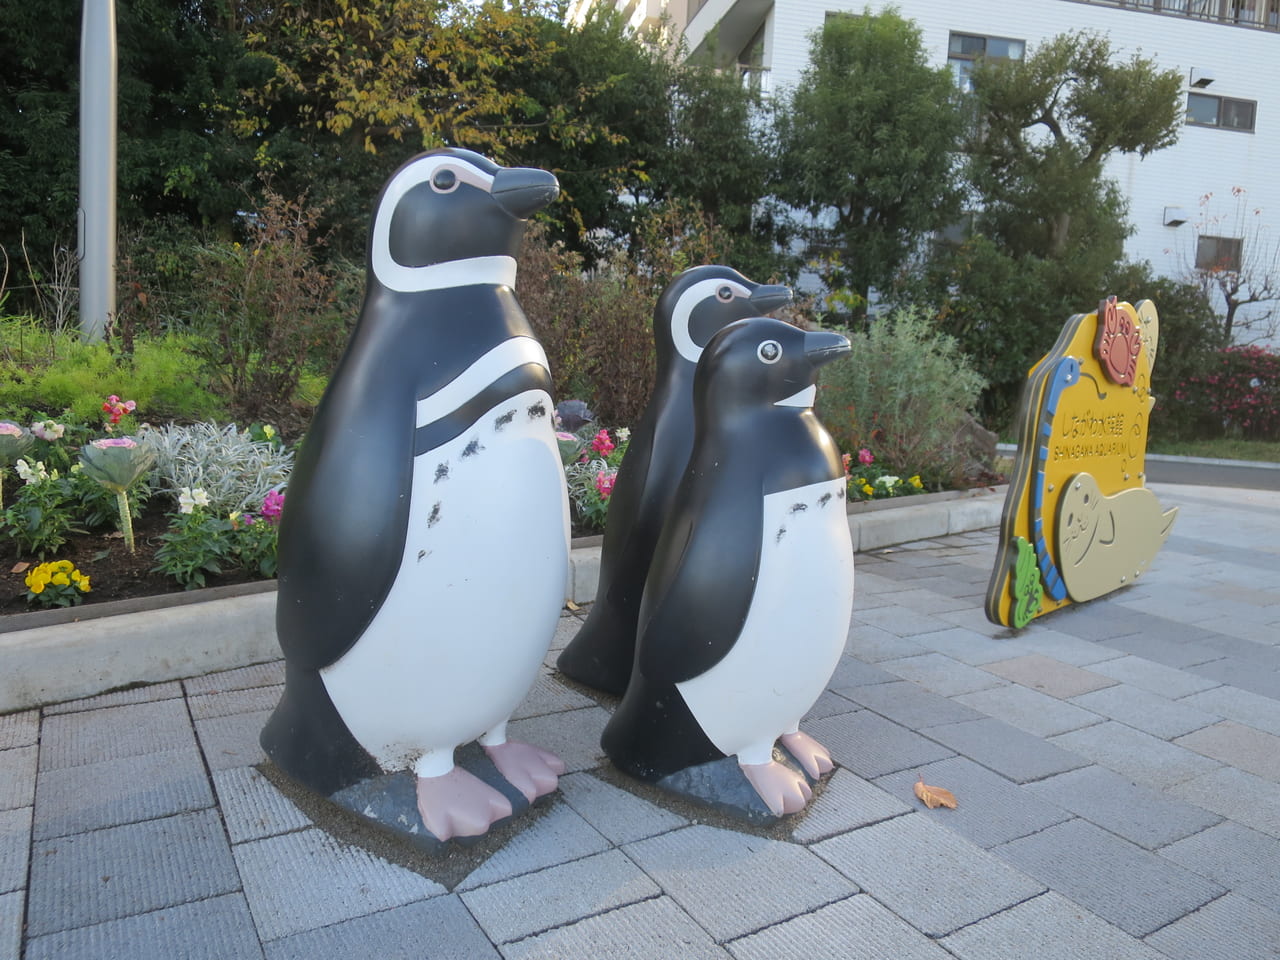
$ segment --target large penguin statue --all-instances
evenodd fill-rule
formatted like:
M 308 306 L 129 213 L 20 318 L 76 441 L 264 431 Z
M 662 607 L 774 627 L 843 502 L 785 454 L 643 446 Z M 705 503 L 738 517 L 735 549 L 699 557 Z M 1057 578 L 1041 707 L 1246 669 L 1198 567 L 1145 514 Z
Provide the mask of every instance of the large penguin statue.
M 791 290 L 784 286 L 755 284 L 730 267 L 709 264 L 684 271 L 667 286 L 656 304 L 653 321 L 657 366 L 654 390 L 639 422 L 635 425 L 611 495 L 602 547 L 597 595 L 583 626 L 558 658 L 557 667 L 565 676 L 596 689 L 620 696 L 625 692 L 632 668 L 640 603 L 654 547 L 689 457 L 693 441 L 693 383 L 695 367 L 707 343 L 716 332 L 735 320 L 767 314 L 791 301 Z
M 843 652 L 852 610 L 853 554 L 845 510 L 845 478 L 837 447 L 812 410 L 818 367 L 849 352 L 849 342 L 837 333 L 804 331 L 772 318 L 750 318 L 730 324 L 713 337 L 698 365 L 694 385 L 695 435 L 692 455 L 656 548 L 642 599 L 634 669 L 626 694 L 605 729 L 601 744 L 615 765 L 633 776 L 662 784 L 683 771 L 733 755 L 753 790 L 775 816 L 800 810 L 812 794 L 804 773 L 816 779 L 832 768 L 827 750 L 799 730 L 799 721 L 822 693 Z M 803 772 L 773 758 L 778 739 Z
M 379 806 L 359 791 L 386 772 L 412 770 L 405 808 L 377 818 L 409 835 L 425 828 L 439 840 L 480 834 L 512 811 L 511 796 L 531 801 L 554 789 L 564 765 L 553 754 L 506 739 L 505 724 L 536 678 L 563 606 L 568 566 L 568 503 L 552 422 L 551 383 L 545 356 L 512 290 L 526 218 L 556 197 L 559 184 L 546 170 L 500 167 L 469 150 L 441 149 L 412 158 L 390 178 L 376 201 L 371 227 L 368 288 L 361 315 L 312 423 L 290 482 L 280 530 L 277 633 L 286 661 L 286 690 L 259 739 L 270 758 L 292 779 L 360 811 Z M 454 749 L 477 739 L 500 776 L 498 789 L 454 764 Z

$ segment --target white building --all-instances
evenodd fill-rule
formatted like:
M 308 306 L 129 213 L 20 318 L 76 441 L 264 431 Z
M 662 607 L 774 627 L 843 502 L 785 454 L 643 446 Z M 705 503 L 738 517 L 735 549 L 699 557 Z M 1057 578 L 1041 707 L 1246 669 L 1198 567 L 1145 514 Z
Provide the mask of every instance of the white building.
M 1256 259 L 1264 248 L 1272 260 L 1280 236 L 1280 0 L 898 0 L 893 6 L 920 26 L 925 50 L 936 65 L 949 64 L 962 81 L 969 61 L 977 54 L 1021 58 L 1027 49 L 1060 33 L 1088 30 L 1108 35 L 1119 56 L 1137 52 L 1183 74 L 1188 121 L 1176 145 L 1140 160 L 1136 155 L 1114 157 L 1106 170 L 1129 198 L 1129 217 L 1136 231 L 1125 245 L 1129 260 L 1149 260 L 1159 274 L 1185 279 L 1194 267 Z M 811 33 L 820 29 L 828 13 L 881 9 L 883 0 L 689 0 L 685 10 L 681 0 L 630 0 L 636 19 L 651 19 L 664 12 L 680 27 L 690 52 L 705 51 L 711 43 L 726 66 L 735 61 L 745 73 L 764 76 L 774 93 L 796 83 L 808 63 Z

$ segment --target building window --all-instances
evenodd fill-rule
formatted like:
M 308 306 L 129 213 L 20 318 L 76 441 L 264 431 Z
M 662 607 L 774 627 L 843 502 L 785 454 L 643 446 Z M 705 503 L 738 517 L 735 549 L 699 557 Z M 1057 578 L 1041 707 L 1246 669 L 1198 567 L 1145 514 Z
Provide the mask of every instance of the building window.
M 1214 126 L 1229 129 L 1253 132 L 1255 124 L 1256 101 L 1235 99 L 1196 93 L 1188 93 L 1187 122 L 1194 125 Z
M 948 64 L 956 78 L 958 86 L 965 92 L 970 92 L 972 88 L 969 78 L 974 62 L 981 57 L 999 60 L 1023 60 L 1025 52 L 1025 41 L 1014 39 L 976 35 L 951 33 L 948 52 Z
M 1242 239 L 1236 238 L 1201 235 L 1197 239 L 1196 268 L 1200 270 L 1237 272 L 1241 269 L 1242 247 Z

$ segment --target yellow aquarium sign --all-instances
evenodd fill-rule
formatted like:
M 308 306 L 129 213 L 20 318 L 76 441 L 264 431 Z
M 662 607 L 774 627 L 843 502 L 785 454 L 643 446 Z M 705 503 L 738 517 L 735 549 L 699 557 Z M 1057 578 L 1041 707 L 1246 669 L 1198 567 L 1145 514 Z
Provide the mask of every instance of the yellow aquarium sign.
M 1144 484 L 1149 416 L 1155 401 L 1149 386 L 1158 348 L 1158 312 L 1149 300 L 1134 306 L 1110 296 L 1095 313 L 1071 317 L 1051 351 L 1030 370 L 1017 415 L 1018 450 L 1003 512 L 999 547 L 986 598 L 986 614 L 993 622 L 1019 628 L 1046 613 L 1114 591 L 1142 576 L 1169 535 L 1177 509 L 1165 511 Z

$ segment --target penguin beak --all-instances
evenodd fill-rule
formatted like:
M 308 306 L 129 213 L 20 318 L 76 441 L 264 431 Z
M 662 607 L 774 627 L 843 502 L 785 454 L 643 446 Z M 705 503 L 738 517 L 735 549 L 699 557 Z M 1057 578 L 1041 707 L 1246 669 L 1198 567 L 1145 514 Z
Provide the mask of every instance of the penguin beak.
M 555 176 L 548 171 L 535 168 L 502 168 L 494 177 L 491 194 L 510 214 L 518 219 L 525 219 L 555 200 L 559 193 L 559 185 Z
M 804 334 L 804 346 L 805 354 L 812 366 L 816 368 L 851 352 L 851 343 L 845 336 L 827 331 L 811 331 Z
M 793 295 L 789 287 L 782 285 L 762 285 L 755 288 L 748 299 L 753 307 L 762 314 L 767 314 L 791 302 Z

